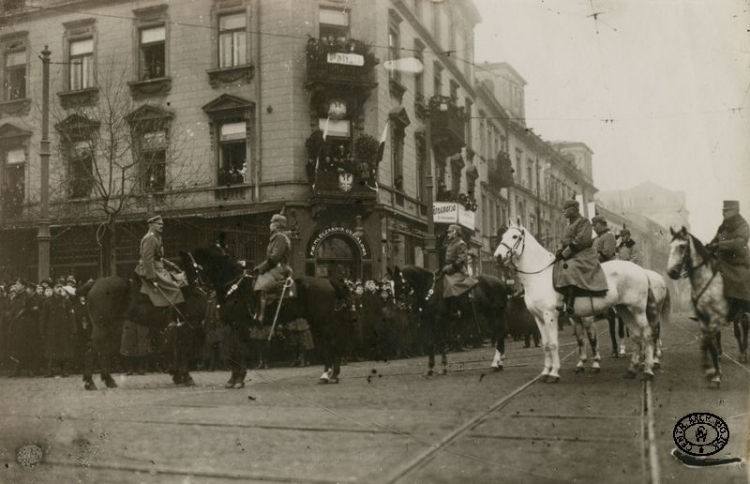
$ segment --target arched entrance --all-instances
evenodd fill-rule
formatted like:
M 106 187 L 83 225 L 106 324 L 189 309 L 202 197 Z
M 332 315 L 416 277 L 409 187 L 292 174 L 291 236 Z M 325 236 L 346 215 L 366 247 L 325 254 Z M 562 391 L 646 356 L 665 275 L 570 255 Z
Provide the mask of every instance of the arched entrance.
M 372 278 L 372 258 L 369 246 L 364 239 L 354 235 L 352 230 L 341 228 L 330 228 L 318 232 L 311 238 L 306 255 L 306 274 L 310 276 L 323 277 L 329 277 L 367 280 Z

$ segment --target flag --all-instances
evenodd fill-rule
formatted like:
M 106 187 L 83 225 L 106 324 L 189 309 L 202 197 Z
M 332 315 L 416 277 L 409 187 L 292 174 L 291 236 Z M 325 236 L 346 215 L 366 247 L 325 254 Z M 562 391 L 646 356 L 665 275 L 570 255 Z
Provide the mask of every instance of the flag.
M 330 115 L 326 120 L 322 137 L 322 141 L 320 149 L 317 156 L 314 175 L 314 180 L 312 186 L 314 192 L 317 180 L 317 175 L 319 167 L 321 155 L 325 148 L 325 142 L 327 137 L 330 118 Z
M 386 121 L 381 137 L 376 156 L 376 161 L 375 166 L 377 167 L 382 160 L 384 153 L 385 142 L 386 142 L 390 120 L 390 118 L 386 120 Z M 374 174 L 374 180 L 375 188 L 368 186 L 369 188 L 377 192 L 379 189 L 377 181 L 377 169 Z

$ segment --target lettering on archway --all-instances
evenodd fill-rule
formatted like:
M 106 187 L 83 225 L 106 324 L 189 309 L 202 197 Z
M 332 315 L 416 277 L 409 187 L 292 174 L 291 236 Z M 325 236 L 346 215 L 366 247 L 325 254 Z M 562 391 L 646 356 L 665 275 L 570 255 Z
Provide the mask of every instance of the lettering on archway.
M 359 249 L 361 259 L 370 259 L 368 249 L 364 241 L 357 236 L 353 230 L 342 227 L 330 227 L 319 232 L 312 240 L 308 252 L 308 258 L 315 258 L 318 246 L 328 237 L 334 235 L 346 235 L 356 244 Z

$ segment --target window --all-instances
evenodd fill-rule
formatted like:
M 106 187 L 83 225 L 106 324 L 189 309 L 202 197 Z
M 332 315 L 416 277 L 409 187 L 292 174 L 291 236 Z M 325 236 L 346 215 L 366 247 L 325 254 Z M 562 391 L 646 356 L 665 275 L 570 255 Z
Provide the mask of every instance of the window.
M 442 95 L 443 86 L 442 79 L 443 68 L 441 64 L 435 61 L 433 71 L 433 95 Z
M 12 215 L 16 215 L 20 214 L 25 197 L 25 171 L 27 158 L 25 149 L 21 147 L 7 150 L 3 153 L 2 200 L 2 209 L 5 214 Z
M 528 159 L 527 162 L 527 178 L 526 176 L 527 188 L 534 190 L 533 175 L 533 170 L 532 165 L 533 163 L 531 159 Z
M 342 42 L 346 42 L 349 37 L 349 13 L 347 10 L 321 7 L 319 11 L 319 33 L 320 39 L 325 39 L 332 43 L 335 41 Z
M 231 122 L 222 124 L 220 130 L 219 185 L 241 184 L 245 182 L 247 155 L 247 145 L 246 122 L 241 121 L 239 122 Z
M 399 59 L 401 54 L 400 33 L 400 29 L 399 20 L 392 11 L 389 20 L 389 32 L 388 37 L 389 57 L 389 61 L 393 62 Z M 401 74 L 399 69 L 388 69 L 390 79 L 400 80 Z
M 24 45 L 19 43 L 9 45 L 5 51 L 4 59 L 3 82 L 3 100 L 8 101 L 26 98 L 26 82 L 27 62 L 26 51 Z
M 522 159 L 522 150 L 518 149 L 516 149 L 516 160 L 515 173 L 516 173 L 518 177 L 516 181 L 518 182 L 516 183 L 522 184 L 523 180 Z
M 432 17 L 432 34 L 435 41 L 441 46 L 441 37 L 442 5 L 439 3 L 433 2 Z
M 139 30 L 140 51 L 139 80 L 147 80 L 161 78 L 166 76 L 165 70 L 166 52 L 166 30 L 165 26 L 159 26 L 155 27 L 145 28 Z
M 142 134 L 140 148 L 142 173 L 141 182 L 141 187 L 144 192 L 163 192 L 166 185 L 166 155 L 168 142 L 166 131 L 155 131 Z
M 417 180 L 417 196 L 420 201 L 424 200 L 424 187 L 423 183 L 424 173 L 427 161 L 427 149 L 424 133 L 415 133 L 416 153 L 416 167 L 417 171 L 416 176 Z
M 93 168 L 94 158 L 92 141 L 79 141 L 70 146 L 68 154 L 69 179 L 68 190 L 68 195 L 72 198 L 85 198 L 90 196 L 94 181 L 93 174 Z
M 246 23 L 246 16 L 244 12 L 233 14 L 223 15 L 219 17 L 219 67 L 234 67 L 247 64 Z
M 404 143 L 405 132 L 403 128 L 392 121 L 391 138 L 391 154 L 394 185 L 395 190 L 404 191 L 403 165 Z
M 94 46 L 93 37 L 88 39 L 74 40 L 70 42 L 69 49 L 69 73 L 70 71 L 69 86 L 70 90 L 79 90 L 93 87 L 93 56 Z
M 454 103 L 457 103 L 458 99 L 458 91 L 459 87 L 458 83 L 453 80 L 450 80 L 449 82 L 450 96 Z

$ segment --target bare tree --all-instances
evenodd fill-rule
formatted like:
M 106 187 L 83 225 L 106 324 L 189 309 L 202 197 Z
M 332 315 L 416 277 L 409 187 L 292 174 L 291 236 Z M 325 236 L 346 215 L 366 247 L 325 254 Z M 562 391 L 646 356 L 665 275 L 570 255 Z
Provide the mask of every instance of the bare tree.
M 176 123 L 172 112 L 157 105 L 135 102 L 127 82 L 129 71 L 111 61 L 109 69 L 101 69 L 95 80 L 97 90 L 89 94 L 96 97 L 79 100 L 69 100 L 52 113 L 56 131 L 56 151 L 60 161 L 51 173 L 50 196 L 53 217 L 62 220 L 73 217 L 79 220 L 92 220 L 98 224 L 96 241 L 99 246 L 101 275 L 116 275 L 117 241 L 126 214 L 144 210 L 151 213 L 156 202 L 163 208 L 178 198 L 191 196 L 189 192 L 170 189 L 176 182 L 168 177 L 169 173 L 179 174 L 183 187 L 188 180 L 193 187 L 205 184 L 210 180 L 198 180 L 199 174 L 192 172 L 190 141 Z

